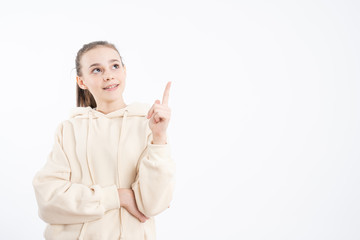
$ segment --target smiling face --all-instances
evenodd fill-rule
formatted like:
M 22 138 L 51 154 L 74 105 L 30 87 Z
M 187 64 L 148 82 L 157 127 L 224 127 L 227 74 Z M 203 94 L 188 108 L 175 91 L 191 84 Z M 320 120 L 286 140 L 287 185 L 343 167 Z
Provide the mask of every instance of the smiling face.
M 83 54 L 80 60 L 81 72 L 81 76 L 75 77 L 80 88 L 89 90 L 93 96 L 98 106 L 101 105 L 107 105 L 113 102 L 123 102 L 122 95 L 125 87 L 126 71 L 126 67 L 122 65 L 120 57 L 118 52 L 110 47 L 102 46 L 96 47 Z M 108 89 L 107 87 L 114 86 L 116 87 Z

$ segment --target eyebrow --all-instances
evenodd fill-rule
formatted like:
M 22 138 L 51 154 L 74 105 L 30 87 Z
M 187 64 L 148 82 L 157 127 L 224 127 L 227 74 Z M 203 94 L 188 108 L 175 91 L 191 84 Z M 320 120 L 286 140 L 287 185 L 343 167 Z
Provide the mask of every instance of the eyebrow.
M 92 64 L 88 67 L 90 68 L 94 66 L 96 66 L 101 65 L 99 63 L 96 63 Z M 117 61 L 118 62 L 120 61 L 116 59 L 112 59 L 108 61 L 110 62 L 109 63 Z

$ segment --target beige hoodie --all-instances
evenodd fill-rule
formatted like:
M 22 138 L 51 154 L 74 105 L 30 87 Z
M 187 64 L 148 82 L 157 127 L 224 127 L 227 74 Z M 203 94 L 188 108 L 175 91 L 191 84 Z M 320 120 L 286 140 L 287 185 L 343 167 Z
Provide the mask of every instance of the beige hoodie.
M 45 239 L 53 240 L 57 239 L 66 240 L 78 239 L 107 240 L 119 239 L 128 240 L 156 240 L 155 216 L 168 208 L 172 199 L 175 182 L 175 163 L 171 157 L 169 138 L 166 144 L 152 144 L 153 135 L 149 127 L 149 120 L 146 116 L 151 106 L 145 103 L 133 102 L 126 107 L 107 114 L 102 113 L 90 107 L 78 107 L 71 109 L 70 118 L 61 122 L 56 129 L 55 142 L 44 166 L 35 175 L 32 183 L 34 188 L 39 210 L 39 217 L 48 224 L 44 232 Z M 128 212 L 125 208 L 121 207 L 117 188 L 131 188 L 134 192 L 138 208 L 144 215 L 151 217 L 143 224 Z

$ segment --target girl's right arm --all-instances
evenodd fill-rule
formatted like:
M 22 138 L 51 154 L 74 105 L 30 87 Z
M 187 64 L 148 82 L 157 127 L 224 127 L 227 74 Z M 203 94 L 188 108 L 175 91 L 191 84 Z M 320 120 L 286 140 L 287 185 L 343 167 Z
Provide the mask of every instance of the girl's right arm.
M 71 171 L 69 162 L 65 153 L 62 147 L 62 133 L 63 125 L 61 124 L 56 128 L 55 141 L 52 150 L 48 156 L 47 161 L 43 168 L 37 172 L 32 181 L 38 205 L 38 209 L 39 217 L 44 221 L 51 224 L 76 224 L 95 220 L 101 218 L 108 210 L 120 208 L 120 202 L 118 190 L 116 185 L 112 185 L 104 187 L 98 185 L 88 186 L 83 184 L 75 183 L 70 181 Z

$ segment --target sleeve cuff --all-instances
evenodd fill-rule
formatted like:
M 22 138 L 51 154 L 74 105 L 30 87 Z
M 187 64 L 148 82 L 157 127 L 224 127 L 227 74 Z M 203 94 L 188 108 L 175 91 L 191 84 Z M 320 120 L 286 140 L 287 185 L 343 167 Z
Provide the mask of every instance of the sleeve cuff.
M 104 187 L 102 193 L 101 203 L 105 209 L 105 211 L 107 211 L 113 209 L 120 208 L 120 201 L 118 193 L 117 186 L 115 185 L 110 185 L 112 186 Z
M 168 143 L 166 144 L 149 144 L 148 149 L 149 147 L 149 155 L 154 156 L 156 156 L 162 158 L 171 158 L 171 149 L 169 144 Z

